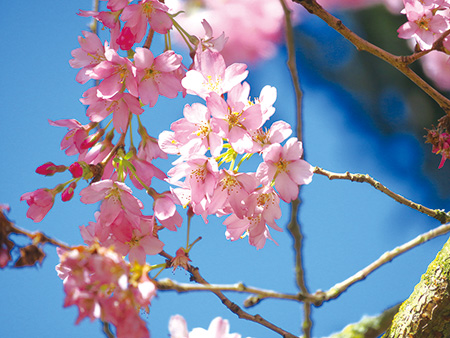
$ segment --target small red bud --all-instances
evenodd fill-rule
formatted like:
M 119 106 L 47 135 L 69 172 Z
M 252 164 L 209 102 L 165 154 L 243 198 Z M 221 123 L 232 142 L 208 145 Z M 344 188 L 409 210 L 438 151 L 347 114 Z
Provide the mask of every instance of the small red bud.
M 66 170 L 67 169 L 66 166 L 62 165 L 55 165 L 55 164 L 51 162 L 48 162 L 40 166 L 36 169 L 36 173 L 47 176 L 51 176 L 55 174 L 57 172 L 62 172 Z
M 83 176 L 83 169 L 81 165 L 77 162 L 74 162 L 71 166 L 70 164 L 69 170 L 73 176 L 75 178 L 79 178 Z
M 74 194 L 74 191 L 76 187 L 76 182 L 73 182 L 62 192 L 61 197 L 62 201 L 65 202 L 71 200 Z

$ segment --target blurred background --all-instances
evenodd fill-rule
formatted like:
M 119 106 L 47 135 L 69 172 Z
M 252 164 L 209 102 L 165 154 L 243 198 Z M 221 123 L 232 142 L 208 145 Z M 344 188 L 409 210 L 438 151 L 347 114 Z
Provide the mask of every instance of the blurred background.
M 443 114 L 438 106 L 399 72 L 371 55 L 357 52 L 354 47 L 317 18 L 300 12 L 295 34 L 299 73 L 304 96 L 304 146 L 307 162 L 331 171 L 368 174 L 395 192 L 432 209 L 450 209 L 450 163 L 438 170 L 440 157 L 431 153 L 431 145 L 424 143 L 425 128 L 431 128 Z M 79 46 L 77 38 L 91 21 L 76 15 L 79 9 L 90 10 L 91 1 L 63 2 L 50 0 L 45 2 L 9 2 L 4 5 L 1 63 L 2 71 L 1 90 L 2 96 L 0 131 L 3 152 L 0 180 L 0 203 L 10 204 L 9 218 L 19 226 L 32 231 L 39 230 L 70 245 L 82 244 L 79 227 L 93 220 L 97 205 L 83 205 L 77 198 L 81 184 L 72 202 L 63 203 L 59 200 L 41 223 L 26 218 L 27 204 L 19 201 L 21 194 L 43 187 L 51 188 L 70 177 L 66 174 L 44 177 L 33 173 L 37 167 L 47 161 L 68 165 L 77 159 L 66 157 L 59 145 L 66 129 L 49 126 L 47 120 L 75 118 L 84 124 L 88 122 L 80 98 L 89 85 L 80 85 L 75 80 L 76 70 L 69 66 L 70 52 Z M 309 291 L 326 290 L 362 269 L 384 253 L 439 225 L 437 221 L 401 205 L 368 185 L 342 181 L 329 181 L 326 177 L 315 175 L 311 184 L 301 189 L 300 220 L 304 234 L 304 263 Z M 100 323 L 86 320 L 76 327 L 77 308 L 63 308 L 64 296 L 62 282 L 56 275 L 55 266 L 59 261 L 54 247 L 45 246 L 46 258 L 41 266 L 25 268 L 6 268 L 0 271 L 0 338 L 36 337 L 104 337 Z M 229 284 L 241 281 L 250 286 L 296 294 L 292 240 L 287 231 L 270 233 L 278 245 L 268 241 L 263 249 L 257 250 L 244 239 L 234 242 L 226 241 L 222 220 L 210 217 L 208 225 L 195 216 L 190 238 L 203 237 L 189 254 L 193 265 L 198 266 L 204 278 L 211 283 Z M 447 238 L 443 236 L 425 244 L 385 265 L 336 299 L 312 310 L 313 337 L 325 337 L 366 315 L 375 315 L 407 298 Z M 207 327 L 213 318 L 220 316 L 229 320 L 232 332 L 238 332 L 244 337 L 279 337 L 274 333 L 254 323 L 240 320 L 211 293 L 176 294 L 172 292 L 159 292 L 148 315 L 143 313 L 153 338 L 168 337 L 167 325 L 171 315 L 180 314 L 186 318 L 189 328 Z M 405 16 L 392 14 L 383 4 L 355 10 L 334 8 L 333 12 L 348 26 L 363 37 L 395 54 L 404 55 L 411 53 L 406 41 L 397 38 L 396 30 L 406 21 Z M 294 95 L 286 65 L 286 48 L 279 47 L 274 56 L 251 64 L 248 81 L 252 89 L 251 95 L 256 97 L 265 85 L 275 86 L 278 91 L 275 114 L 270 121 L 284 120 L 295 126 Z M 267 300 L 247 311 L 260 315 L 293 334 L 301 335 L 302 305 L 290 301 Z M 156 106 L 144 112 L 142 119 L 152 136 L 169 129 L 170 123 L 182 117 L 182 106 L 195 100 L 189 97 L 171 100 L 160 97 Z M 176 233 L 165 231 L 161 234 L 167 252 L 172 254 L 185 243 L 186 229 L 184 224 Z M 167 270 L 159 276 L 189 283 L 189 275 L 183 270 Z M 283 204 L 283 217 L 277 222 L 284 230 L 289 219 L 289 205 Z M 228 293 L 229 297 L 240 306 L 246 296 Z M 152 48 L 162 53 L 163 42 L 156 39 Z M 150 264 L 163 263 L 161 256 L 148 257 Z M 170 169 L 170 162 L 155 162 L 162 169 Z M 19 244 L 27 243 L 26 239 L 17 236 L 12 239 Z M 133 190 L 145 205 L 147 196 Z M 190 61 L 183 46 L 184 53 L 187 66 Z M 423 73 L 418 63 L 414 70 Z

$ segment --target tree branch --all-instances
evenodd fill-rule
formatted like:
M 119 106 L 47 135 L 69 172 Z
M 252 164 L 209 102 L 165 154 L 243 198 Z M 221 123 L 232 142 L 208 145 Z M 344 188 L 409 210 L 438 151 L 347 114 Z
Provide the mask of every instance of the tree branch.
M 435 210 L 425 207 L 417 203 L 411 201 L 400 195 L 393 192 L 387 188 L 379 182 L 375 180 L 367 174 L 352 174 L 348 172 L 342 174 L 338 173 L 331 172 L 318 167 L 314 167 L 314 173 L 322 175 L 327 177 L 331 180 L 337 179 L 348 180 L 355 182 L 363 183 L 368 183 L 378 190 L 384 193 L 396 201 L 411 208 L 438 220 L 443 224 L 444 223 L 450 222 L 450 215 L 444 211 L 435 209 Z
M 196 285 L 179 283 L 176 281 L 169 279 L 163 279 L 156 282 L 158 289 L 163 291 L 166 290 L 171 290 L 176 291 L 179 293 L 194 291 L 228 291 L 240 293 L 250 293 L 258 296 L 260 300 L 268 298 L 282 299 L 298 301 L 303 301 L 306 297 L 301 294 L 293 295 L 295 294 L 285 294 L 270 290 L 266 290 L 253 287 L 249 287 L 241 282 L 240 283 L 225 285 L 227 284 L 204 284 Z
M 299 338 L 268 321 L 258 314 L 252 315 L 248 313 L 241 309 L 238 305 L 234 303 L 228 298 L 219 290 L 212 290 L 211 292 L 215 294 L 230 311 L 236 314 L 239 318 L 248 320 L 262 325 L 286 338 Z M 201 275 L 198 268 L 191 265 L 189 265 L 187 270 L 191 275 L 191 279 L 197 283 L 208 286 L 210 285 Z M 174 258 L 165 252 L 161 251 L 160 255 L 171 261 Z
M 287 65 L 291 78 L 294 89 L 296 104 L 296 132 L 298 140 L 303 142 L 302 101 L 303 94 L 301 90 L 296 58 L 293 28 L 291 18 L 291 11 L 284 0 L 280 0 L 284 12 L 285 22 L 285 27 L 286 43 L 288 55 Z M 298 222 L 298 214 L 300 202 L 299 197 L 291 205 L 291 220 L 288 226 L 288 230 L 293 238 L 296 261 L 296 280 L 301 292 L 307 296 L 309 293 L 305 281 L 302 257 L 302 241 L 303 237 L 301 231 L 300 225 Z M 305 300 L 303 305 L 304 317 L 302 327 L 305 338 L 309 338 L 311 335 L 312 324 L 311 315 L 311 303 Z M 302 158 L 305 156 L 303 151 Z
M 366 267 L 344 281 L 337 284 L 327 291 L 325 292 L 319 291 L 312 295 L 312 296 L 316 298 L 316 305 L 321 305 L 322 302 L 337 298 L 341 294 L 347 290 L 353 284 L 364 279 L 370 274 L 383 265 L 391 261 L 400 255 L 432 239 L 450 232 L 450 223 L 447 223 L 416 237 L 412 240 L 390 251 L 386 252 L 375 261 Z
M 309 12 L 319 17 L 331 27 L 339 33 L 350 42 L 359 50 L 368 52 L 390 64 L 401 72 L 438 103 L 439 106 L 444 110 L 446 114 L 450 116 L 450 100 L 436 90 L 412 70 L 407 66 L 411 63 L 408 59 L 408 57 L 394 55 L 360 37 L 344 25 L 342 21 L 332 15 L 324 9 L 314 0 L 292 0 L 301 5 Z

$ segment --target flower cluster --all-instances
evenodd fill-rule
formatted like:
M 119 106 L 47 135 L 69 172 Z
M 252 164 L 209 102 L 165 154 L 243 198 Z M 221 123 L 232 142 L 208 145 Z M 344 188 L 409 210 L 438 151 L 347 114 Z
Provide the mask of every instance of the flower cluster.
M 51 189 L 43 188 L 25 194 L 20 198 L 29 204 L 27 216 L 37 222 L 41 221 L 53 206 L 57 195 L 61 194 L 62 201 L 70 201 L 82 180 L 90 183 L 79 192 L 82 204 L 100 203 L 93 222 L 79 228 L 83 239 L 89 247 L 59 252 L 61 263 L 56 269 L 64 281 L 66 296 L 65 306 L 77 305 L 80 312 L 77 322 L 86 317 L 100 319 L 116 326 L 118 337 L 148 337 L 148 332 L 136 310 L 142 307 L 147 308 L 155 292 L 155 287 L 146 274 L 153 268 L 189 268 L 189 252 L 196 241 L 180 248 L 171 262 L 151 266 L 146 265 L 147 256 L 159 254 L 165 245 L 159 238 L 159 232 L 165 229 L 174 231 L 184 223 L 178 205 L 188 207 L 189 215 L 201 215 L 206 222 L 209 215 L 225 216 L 226 237 L 234 241 L 248 234 L 250 244 L 260 249 L 270 237 L 269 227 L 281 231 L 275 220 L 281 218 L 280 199 L 288 203 L 297 198 L 299 185 L 308 184 L 312 177 L 312 167 L 302 159 L 302 143 L 295 138 L 288 139 L 292 132 L 291 126 L 283 121 L 274 122 L 267 130 L 266 123 L 275 111 L 276 89 L 270 86 L 263 87 L 258 98 L 250 99 L 250 85 L 244 81 L 248 74 L 247 66 L 241 62 L 227 66 L 221 52 L 227 40 L 224 34 L 216 38 L 209 23 L 202 20 L 205 36 L 191 35 L 179 25 L 165 4 L 155 0 L 141 0 L 136 3 L 126 0 L 108 0 L 105 11 L 80 11 L 81 16 L 91 16 L 111 30 L 111 40 L 102 42 L 96 34 L 85 32 L 78 39 L 80 47 L 72 51 L 71 67 L 79 69 L 76 79 L 81 84 L 95 81 L 94 86 L 86 90 L 80 100 L 86 107 L 87 125 L 73 119 L 49 121 L 50 125 L 68 128 L 60 146 L 68 156 L 78 156 L 69 166 L 47 162 L 36 169 L 37 173 L 47 176 L 70 172 L 71 178 Z M 170 131 L 165 131 L 157 138 L 149 135 L 140 118 L 145 111 L 153 108 L 161 95 L 173 100 L 180 93 L 195 95 L 205 102 L 186 105 L 183 111 L 184 117 L 172 123 Z M 193 62 L 184 66 L 182 57 L 171 49 L 169 34 L 173 27 L 186 35 Z M 144 214 L 144 204 L 132 193 L 131 184 L 137 189 L 144 190 L 153 201 L 150 214 Z M 155 33 L 165 35 L 166 49 L 158 55 L 148 49 Z M 242 163 L 253 155 L 259 155 L 263 162 L 252 171 L 239 171 Z M 155 159 L 167 159 L 169 154 L 178 156 L 172 168 L 165 173 L 155 165 Z M 156 191 L 153 182 L 154 177 L 171 185 L 166 191 Z M 271 14 L 272 5 L 260 6 L 256 7 Z M 227 331 L 221 329 L 222 337 L 236 337 Z M 138 147 L 133 144 L 137 134 L 141 137 Z M 143 46 L 135 46 L 143 41 L 147 31 L 148 35 Z M 227 328 L 223 321 L 218 327 Z M 126 256 L 131 264 L 124 262 Z
M 185 117 L 171 124 L 171 131 L 162 132 L 159 139 L 161 149 L 168 153 L 181 156 L 168 172 L 168 182 L 179 187 L 173 190 L 185 206 L 189 205 L 195 213 L 205 218 L 213 213 L 219 216 L 231 214 L 224 222 L 227 228 L 227 239 L 236 240 L 248 233 L 250 245 L 262 248 L 267 238 L 271 239 L 268 226 L 281 231 L 274 221 L 281 216 L 279 199 L 290 202 L 297 197 L 299 185 L 308 184 L 312 177 L 312 167 L 302 159 L 302 143 L 295 138 L 290 138 L 283 147 L 281 143 L 291 134 L 291 127 L 285 122 L 274 123 L 268 131 L 262 128 L 275 111 L 273 105 L 276 99 L 276 89 L 267 85 L 261 92 L 260 97 L 254 100 L 249 99 L 250 85 L 243 81 L 247 75 L 245 64 L 233 64 L 227 67 L 221 53 L 208 50 L 198 52 L 192 69 L 188 71 L 182 83 L 188 93 L 196 95 L 205 100 L 206 105 L 199 103 L 185 106 L 183 113 Z M 255 172 L 238 172 L 240 164 L 254 154 L 261 154 L 264 159 Z M 219 167 L 221 163 L 230 163 L 229 169 Z M 240 163 L 234 168 L 238 156 L 242 156 Z
M 66 296 L 64 306 L 77 305 L 79 312 L 77 323 L 86 318 L 103 320 L 113 324 L 116 328 L 117 337 L 137 338 L 150 337 L 144 321 L 139 317 L 139 312 L 142 307 L 148 311 L 151 299 L 156 295 L 156 288 L 153 282 L 148 278 L 146 266 L 135 265 L 132 269 L 115 251 L 98 246 L 88 247 L 79 247 L 70 251 L 58 249 L 58 253 L 61 263 L 56 268 L 58 275 L 63 281 Z

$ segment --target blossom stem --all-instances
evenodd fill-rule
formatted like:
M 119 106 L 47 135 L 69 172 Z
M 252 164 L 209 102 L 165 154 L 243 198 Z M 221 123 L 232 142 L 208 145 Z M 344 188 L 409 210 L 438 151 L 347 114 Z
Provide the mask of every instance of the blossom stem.
M 187 214 L 188 218 L 187 219 L 187 236 L 186 249 L 188 253 L 190 249 L 189 242 L 190 230 L 192 215 L 189 211 Z
M 143 46 L 143 48 L 145 48 L 149 49 L 151 45 L 152 41 L 155 31 L 151 28 L 150 27 L 149 33 Z
M 191 37 L 178 23 L 174 18 L 173 16 L 172 19 L 174 27 L 178 30 L 178 31 L 188 47 L 190 51 L 190 52 L 194 52 L 194 49 L 191 44 L 189 38 Z
M 137 175 L 135 170 L 132 166 L 128 166 L 128 168 L 133 175 L 138 181 L 146 191 L 149 191 L 151 188 L 144 183 L 141 178 Z

